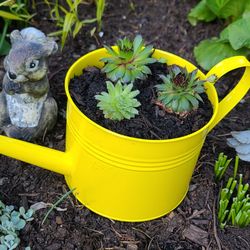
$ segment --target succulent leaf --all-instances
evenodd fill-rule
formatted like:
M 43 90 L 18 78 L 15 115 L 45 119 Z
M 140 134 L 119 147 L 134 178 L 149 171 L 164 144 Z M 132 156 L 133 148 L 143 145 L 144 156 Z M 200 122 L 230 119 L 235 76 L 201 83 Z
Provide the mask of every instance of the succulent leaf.
M 127 38 L 119 39 L 116 44 L 118 48 L 116 52 L 112 47 L 104 46 L 111 57 L 103 58 L 100 60 L 106 64 L 102 69 L 102 72 L 106 73 L 107 78 L 114 82 L 119 80 L 123 83 L 129 83 L 129 82 L 133 83 L 137 79 L 146 79 L 147 75 L 151 74 L 151 70 L 146 65 L 154 63 L 157 61 L 156 59 L 151 57 L 153 50 L 153 46 L 149 45 L 150 46 L 145 46 L 144 42 L 141 35 L 137 35 L 133 41 L 131 41 Z M 162 60 L 158 60 L 162 62 Z
M 169 111 L 181 114 L 187 114 L 187 113 L 197 109 L 199 105 L 199 102 L 203 102 L 202 98 L 201 98 L 200 94 L 205 92 L 204 83 L 208 80 L 200 80 L 197 76 L 198 68 L 189 73 L 186 68 L 184 68 L 174 65 L 170 70 L 169 74 L 165 76 L 160 74 L 160 78 L 162 79 L 163 83 L 156 86 L 158 94 L 158 100 L 164 105 L 166 110 Z M 216 76 L 209 78 L 216 79 Z
M 97 105 L 98 108 L 103 111 L 104 117 L 112 120 L 116 120 L 120 121 L 124 119 L 130 119 L 134 117 L 138 114 L 138 110 L 136 108 L 140 106 L 140 102 L 135 99 L 135 97 L 139 94 L 139 90 L 132 90 L 133 86 L 133 84 L 131 83 L 127 85 L 122 85 L 120 80 L 115 84 L 117 85 L 113 85 L 113 83 L 109 81 L 106 82 L 107 90 L 109 92 L 101 92 L 101 94 L 95 96 L 95 99 L 99 101 Z

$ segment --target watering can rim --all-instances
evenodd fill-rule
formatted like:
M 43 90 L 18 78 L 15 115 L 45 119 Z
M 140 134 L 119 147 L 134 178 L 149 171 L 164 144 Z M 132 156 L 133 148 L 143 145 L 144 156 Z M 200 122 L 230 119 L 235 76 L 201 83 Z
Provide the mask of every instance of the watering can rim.
M 133 141 L 142 142 L 154 143 L 154 144 L 180 141 L 185 140 L 194 136 L 206 130 L 209 132 L 209 128 L 215 118 L 218 111 L 218 97 L 217 92 L 215 88 L 212 83 L 206 82 L 206 86 L 209 86 L 215 94 L 215 103 L 210 102 L 212 106 L 213 110 L 213 114 L 209 121 L 201 128 L 194 132 L 187 135 L 175 138 L 167 139 L 155 139 L 157 140 L 150 139 L 146 139 L 123 135 L 116 132 L 110 130 L 100 125 L 89 118 L 82 112 L 80 110 L 74 102 L 69 92 L 69 86 L 71 78 L 70 76 L 75 67 L 89 56 L 94 56 L 99 53 L 106 50 L 105 48 L 100 48 L 86 54 L 82 56 L 73 63 L 68 70 L 66 75 L 65 80 L 64 86 L 66 95 L 68 100 L 73 107 L 80 116 L 85 119 L 94 126 L 101 130 L 105 132 L 124 139 Z M 155 49 L 153 55 L 156 53 L 163 55 L 174 57 L 185 62 L 185 65 L 189 66 L 193 70 L 198 68 L 198 75 L 205 79 L 205 75 L 200 69 L 190 62 L 183 58 L 173 53 L 158 49 Z M 118 46 L 112 46 L 112 48 L 116 48 Z

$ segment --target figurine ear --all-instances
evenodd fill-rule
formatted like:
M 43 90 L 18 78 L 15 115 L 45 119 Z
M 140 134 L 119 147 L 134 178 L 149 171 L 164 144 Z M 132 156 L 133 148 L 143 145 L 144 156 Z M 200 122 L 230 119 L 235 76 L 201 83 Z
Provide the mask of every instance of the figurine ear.
M 47 40 L 47 41 L 43 43 L 43 47 L 44 49 L 45 55 L 49 56 L 56 53 L 58 49 L 58 45 L 57 44 L 54 40 L 48 39 Z
M 18 42 L 22 40 L 23 40 L 23 38 L 19 30 L 15 30 L 11 32 L 10 35 L 11 44 L 13 45 Z

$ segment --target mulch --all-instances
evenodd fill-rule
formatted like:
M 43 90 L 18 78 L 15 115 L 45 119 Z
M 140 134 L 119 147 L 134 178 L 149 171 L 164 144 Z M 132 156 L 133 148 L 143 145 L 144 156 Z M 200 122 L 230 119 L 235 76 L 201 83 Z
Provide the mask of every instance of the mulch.
M 213 165 L 220 151 L 233 158 L 236 153 L 225 144 L 231 130 L 244 130 L 250 127 L 249 111 L 250 105 L 250 99 L 248 94 L 243 101 L 238 104 L 209 134 L 204 145 L 191 180 L 189 192 L 181 205 L 169 214 L 161 218 L 146 222 L 138 223 L 129 223 L 114 221 L 95 214 L 82 205 L 72 195 L 57 206 L 62 209 L 53 210 L 43 225 L 41 223 L 48 209 L 41 209 L 36 212 L 34 221 L 28 224 L 20 234 L 21 242 L 19 250 L 29 245 L 32 249 L 40 250 L 75 249 L 93 250 L 98 249 L 114 250 L 159 249 L 163 250 L 180 249 L 190 250 L 201 249 L 250 249 L 250 228 L 240 229 L 228 226 L 225 230 L 219 229 L 216 221 L 217 201 L 219 190 L 214 181 L 213 170 Z M 91 50 L 101 47 L 105 44 L 114 44 L 117 39 L 126 36 L 132 38 L 137 34 L 141 34 L 148 44 L 153 44 L 157 48 L 176 54 L 196 64 L 192 51 L 195 45 L 203 39 L 218 35 L 223 26 L 223 22 L 217 21 L 207 24 L 201 23 L 194 27 L 187 22 L 187 13 L 197 2 L 196 0 L 184 1 L 172 0 L 152 0 L 144 1 L 108 0 L 103 20 L 103 37 L 97 33 L 91 38 L 89 31 L 93 26 L 84 27 L 80 34 L 74 40 L 70 39 L 62 52 L 58 52 L 50 61 L 50 70 L 49 74 L 51 91 L 59 106 L 59 115 L 57 124 L 53 131 L 34 143 L 64 151 L 66 100 L 63 83 L 68 68 L 77 59 Z M 39 202 L 47 204 L 55 203 L 61 195 L 68 190 L 63 176 L 51 172 L 4 156 L 0 156 L 0 198 L 6 204 L 28 207 Z M 38 7 L 32 24 L 47 33 L 54 31 L 52 22 L 45 14 L 45 8 Z M 223 96 L 230 90 L 230 86 L 236 82 L 242 72 L 233 72 L 222 79 L 216 86 L 220 95 Z M 80 11 L 80 18 L 88 18 L 95 15 L 93 5 L 83 5 Z M 244 182 L 250 182 L 250 171 L 248 163 L 241 161 L 239 171 L 244 174 Z M 0 63 L 0 71 L 2 71 L 2 63 Z M 231 168 L 229 174 L 233 173 Z

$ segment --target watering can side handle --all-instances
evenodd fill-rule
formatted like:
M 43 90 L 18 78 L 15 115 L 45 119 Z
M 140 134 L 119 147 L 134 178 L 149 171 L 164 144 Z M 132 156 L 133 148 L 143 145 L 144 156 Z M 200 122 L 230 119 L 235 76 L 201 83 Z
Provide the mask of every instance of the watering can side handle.
M 218 111 L 209 128 L 209 131 L 213 129 L 213 127 L 217 124 L 234 108 L 245 95 L 248 91 L 250 88 L 250 63 L 245 56 L 235 56 L 225 59 L 216 65 L 207 73 L 206 77 L 208 77 L 212 75 L 216 75 L 218 79 L 220 78 L 227 73 L 233 70 L 239 68 L 244 67 L 246 68 L 244 73 L 242 77 L 236 86 L 228 93 L 229 94 L 222 99 L 219 103 L 218 107 Z
M 10 138 L 6 136 L 0 135 L 0 155 L 2 154 L 25 162 L 34 165 L 38 166 L 42 168 L 47 169 L 60 174 L 67 176 L 71 175 L 72 168 L 72 164 L 70 156 L 68 153 L 53 149 L 38 145 L 33 144 L 28 142 Z

